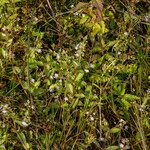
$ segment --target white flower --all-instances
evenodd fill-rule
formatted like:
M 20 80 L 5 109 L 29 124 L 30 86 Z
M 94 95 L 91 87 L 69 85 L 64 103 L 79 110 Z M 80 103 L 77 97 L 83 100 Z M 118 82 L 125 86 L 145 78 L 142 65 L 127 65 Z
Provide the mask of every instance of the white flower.
M 77 49 L 78 51 L 79 45 L 78 43 L 75 47 L 76 51 Z
M 94 117 L 91 116 L 90 119 L 90 121 L 94 121 Z
M 149 88 L 146 92 L 149 94 L 150 94 L 150 90 Z
M 64 100 L 67 101 L 68 101 L 68 97 L 64 97 Z
M 94 111 L 93 115 L 95 116 L 96 114 Z
M 2 31 L 6 31 L 6 27 L 4 27 L 3 26 Z
M 6 124 L 2 124 L 2 128 L 5 128 L 6 126 Z
M 145 109 L 141 106 L 140 105 L 139 111 L 143 112 L 144 110 Z
M 54 78 L 58 78 L 59 76 L 56 72 L 54 75 Z
M 87 73 L 90 71 L 87 69 L 83 70 Z
M 37 51 L 38 53 L 42 53 L 42 49 L 41 51 L 40 47 Z
M 119 146 L 120 148 L 124 148 L 124 144 L 120 143 Z
M 150 18 L 149 16 L 145 16 L 145 21 L 148 22 Z
M 122 53 L 119 51 L 118 54 L 119 55 Z
M 7 35 L 3 33 L 2 32 L 2 36 L 5 37 Z
M 126 130 L 130 127 L 126 125 L 125 127 L 125 131 Z
M 94 68 L 94 65 L 92 64 L 90 64 L 90 68 Z
M 119 120 L 120 124 L 121 123 L 125 121 L 122 119 Z
M 77 12 L 74 13 L 75 17 L 76 16 L 80 14 Z
M 98 139 L 101 141 L 105 141 L 106 140 L 102 137 Z
M 32 78 L 31 81 L 33 84 L 35 81 L 35 79 Z
M 124 35 L 127 36 L 130 34 L 128 32 L 124 32 Z
M 85 14 L 82 14 L 82 17 L 85 17 Z
M 36 21 L 37 23 L 38 19 L 37 17 L 36 17 L 34 17 L 34 21 Z
M 58 53 L 56 56 L 56 59 L 60 59 L 60 55 Z
M 79 54 L 77 53 L 74 55 L 77 57 L 79 57 Z
M 26 127 L 27 126 L 29 125 L 24 121 L 23 120 L 22 125 Z
M 2 111 L 3 113 L 7 113 L 8 111 L 4 109 Z
M 86 115 L 89 115 L 89 112 L 87 110 Z

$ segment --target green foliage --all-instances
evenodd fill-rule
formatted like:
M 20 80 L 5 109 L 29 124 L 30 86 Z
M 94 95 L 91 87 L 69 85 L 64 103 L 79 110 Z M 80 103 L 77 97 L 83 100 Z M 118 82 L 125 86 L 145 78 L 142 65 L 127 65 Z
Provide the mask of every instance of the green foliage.
M 130 2 L 126 1 L 110 1 L 86 0 L 79 2 L 78 0 L 46 1 L 41 1 L 1 0 L 0 5 L 0 96 L 0 149 L 23 149 L 28 150 L 41 149 L 68 150 L 73 149 L 78 150 L 87 149 L 91 150 L 102 149 L 110 150 L 121 149 L 148 149 L 149 141 L 149 111 L 150 91 L 149 87 L 150 81 L 149 36 L 149 31 L 150 13 L 148 8 L 149 2 L 144 0 L 134 1 Z

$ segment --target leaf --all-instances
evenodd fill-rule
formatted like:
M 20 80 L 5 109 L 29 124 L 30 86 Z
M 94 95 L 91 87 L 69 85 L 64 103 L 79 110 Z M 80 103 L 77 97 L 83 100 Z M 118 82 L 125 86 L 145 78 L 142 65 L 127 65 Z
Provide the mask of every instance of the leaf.
M 81 19 L 80 22 L 80 24 L 84 24 L 89 18 L 89 16 L 85 14 L 84 14 Z
M 17 133 L 17 135 L 25 150 L 29 150 L 29 148 L 30 148 L 28 143 L 26 142 L 26 138 L 23 132 L 19 132 L 21 133 Z
M 105 25 L 105 22 L 103 21 L 100 22 L 101 30 L 101 34 L 103 34 L 107 32 L 108 30 Z
M 120 147 L 116 146 L 109 146 L 109 147 L 105 149 L 107 150 L 116 150 Z
M 73 93 L 73 85 L 71 83 L 67 83 L 67 91 L 71 93 L 72 95 Z
M 120 132 L 120 129 L 115 127 L 111 129 L 112 134 L 113 133 L 117 133 Z
M 34 83 L 34 87 L 37 88 L 38 88 L 41 82 L 39 81 L 38 81 Z
M 131 103 L 131 101 L 140 100 L 140 98 L 134 95 L 129 94 L 125 94 L 123 98 L 126 100 L 130 101 Z
M 84 98 L 86 96 L 82 93 L 78 94 L 75 94 L 75 97 L 80 98 Z
M 93 26 L 92 32 L 91 35 L 94 36 L 100 32 L 101 30 L 101 26 L 97 23 L 96 22 Z
M 80 72 L 77 76 L 75 80 L 77 82 L 78 82 L 83 78 L 84 74 L 84 72 Z
M 76 99 L 72 107 L 73 109 L 78 105 L 79 99 Z
M 128 110 L 131 106 L 131 105 L 127 100 L 122 98 L 121 101 L 122 105 Z

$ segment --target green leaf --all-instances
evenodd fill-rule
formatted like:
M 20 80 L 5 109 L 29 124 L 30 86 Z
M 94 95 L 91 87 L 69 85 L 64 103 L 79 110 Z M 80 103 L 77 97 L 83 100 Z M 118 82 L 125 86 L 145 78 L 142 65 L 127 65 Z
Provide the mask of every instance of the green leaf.
M 29 150 L 29 147 L 30 149 L 28 142 L 27 144 L 26 138 L 23 132 L 19 132 L 21 133 L 17 133 L 17 135 L 25 150 Z
M 122 106 L 124 106 L 128 111 L 131 106 L 132 106 L 126 99 L 122 98 L 121 101 Z
M 73 109 L 78 105 L 79 99 L 76 99 L 72 107 Z
M 77 82 L 78 82 L 83 78 L 84 74 L 84 72 L 80 72 L 77 76 L 75 80 Z
M 120 132 L 120 128 L 117 128 L 115 127 L 111 129 L 112 134 L 113 133 L 117 133 Z
M 67 87 L 66 85 L 67 89 L 67 91 L 71 93 L 72 95 L 73 93 L 73 85 L 71 83 L 67 83 Z
M 129 94 L 125 94 L 123 98 L 126 100 L 128 100 L 130 102 L 137 100 L 140 100 L 140 97 L 133 95 Z
M 38 88 L 41 82 L 40 81 L 36 81 L 34 84 L 34 87 L 37 88 Z
M 80 21 L 80 24 L 84 24 L 89 18 L 89 16 L 85 14 L 84 13 Z
M 101 21 L 100 24 L 101 30 L 101 34 L 103 34 L 109 31 L 107 30 L 109 29 L 107 29 L 104 21 Z
M 94 36 L 100 32 L 101 30 L 101 26 L 97 23 L 96 22 L 93 26 L 92 32 L 91 35 Z
M 107 150 L 116 150 L 120 148 L 117 146 L 110 146 L 105 149 Z
M 75 97 L 80 98 L 84 98 L 86 96 L 82 93 L 78 94 L 75 94 Z

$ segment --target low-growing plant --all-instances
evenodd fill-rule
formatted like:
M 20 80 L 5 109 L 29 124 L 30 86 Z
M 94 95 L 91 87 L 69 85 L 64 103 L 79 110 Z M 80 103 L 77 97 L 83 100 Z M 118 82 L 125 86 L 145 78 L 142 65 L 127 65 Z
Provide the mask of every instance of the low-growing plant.
M 46 149 L 63 150 L 103 149 L 108 150 L 140 149 L 147 150 L 149 146 L 149 109 L 150 91 L 149 87 L 150 81 L 149 36 L 149 30 L 150 14 L 148 6 L 149 2 L 145 0 L 134 1 L 130 2 L 126 0 L 122 1 L 102 1 L 96 0 L 80 2 L 76 0 L 69 1 L 65 0 L 52 2 L 48 0 L 42 1 L 23 1 L 17 0 L 13 1 L 3 0 L 0 6 L 0 68 L 1 72 L 0 77 L 0 149 L 19 149 L 31 150 L 37 149 L 42 150 Z

